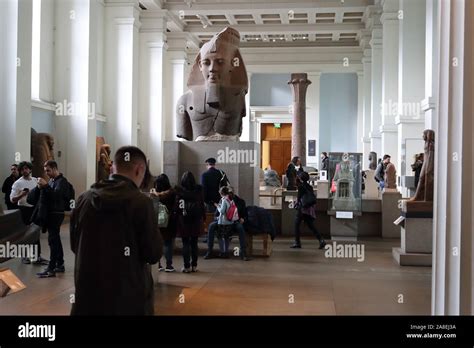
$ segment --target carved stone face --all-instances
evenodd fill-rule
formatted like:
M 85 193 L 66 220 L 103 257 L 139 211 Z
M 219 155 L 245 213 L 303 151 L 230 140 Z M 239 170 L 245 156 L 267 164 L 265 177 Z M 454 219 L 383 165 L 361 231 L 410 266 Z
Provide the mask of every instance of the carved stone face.
M 202 56 L 199 65 L 200 70 L 204 78 L 206 85 L 213 84 L 226 86 L 230 86 L 232 69 L 232 59 L 229 54 L 228 50 L 221 49 L 214 52 L 209 52 Z

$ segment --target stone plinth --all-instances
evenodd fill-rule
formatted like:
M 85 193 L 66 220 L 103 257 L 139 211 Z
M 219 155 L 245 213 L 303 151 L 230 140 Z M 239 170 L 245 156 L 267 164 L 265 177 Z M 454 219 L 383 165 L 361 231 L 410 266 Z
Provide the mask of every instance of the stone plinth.
M 224 171 L 227 175 L 230 181 L 231 186 L 236 190 L 237 194 L 245 200 L 247 205 L 258 205 L 259 199 L 259 171 L 260 159 L 259 144 L 254 142 L 204 142 L 164 141 L 163 146 L 163 163 L 164 173 L 167 174 L 172 184 L 178 184 L 182 175 L 185 171 L 189 171 L 193 173 L 198 183 L 200 183 L 201 174 L 207 170 L 205 160 L 211 157 L 215 157 L 217 161 L 216 168 Z
M 432 202 L 414 201 L 407 201 L 401 201 L 401 216 L 405 219 L 400 223 L 401 231 L 401 248 L 393 248 L 393 255 L 399 264 L 405 266 L 431 266 L 432 259 L 433 221 L 432 223 L 433 210 L 433 206 Z
M 392 223 L 400 216 L 400 212 L 398 206 L 398 202 L 402 197 L 400 193 L 395 189 L 384 189 L 382 196 L 382 238 L 401 238 L 399 227 Z

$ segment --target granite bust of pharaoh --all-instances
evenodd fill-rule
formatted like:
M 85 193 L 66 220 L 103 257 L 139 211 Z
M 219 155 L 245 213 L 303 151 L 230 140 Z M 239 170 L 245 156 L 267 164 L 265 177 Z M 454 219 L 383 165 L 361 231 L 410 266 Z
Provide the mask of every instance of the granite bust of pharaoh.
M 238 48 L 240 41 L 240 35 L 235 29 L 227 28 L 214 36 L 209 42 L 204 44 L 196 58 L 187 83 L 189 90 L 180 98 L 176 107 L 177 123 L 177 137 L 197 141 L 237 141 L 241 135 L 242 127 L 242 117 L 245 117 L 246 110 L 245 103 L 245 96 L 248 90 L 248 82 L 247 73 Z

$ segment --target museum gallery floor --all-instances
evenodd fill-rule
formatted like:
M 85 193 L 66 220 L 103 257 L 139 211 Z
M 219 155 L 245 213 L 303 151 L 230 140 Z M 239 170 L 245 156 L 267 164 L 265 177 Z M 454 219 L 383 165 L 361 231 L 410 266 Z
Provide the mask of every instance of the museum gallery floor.
M 326 258 L 323 252 L 317 249 L 317 241 L 312 239 L 303 240 L 303 249 L 297 250 L 288 248 L 292 240 L 279 238 L 274 242 L 273 255 L 269 258 L 256 256 L 251 262 L 242 262 L 236 258 L 203 260 L 202 255 L 205 250 L 205 244 L 200 242 L 201 255 L 198 266 L 199 272 L 190 274 L 158 272 L 158 267 L 153 265 L 153 275 L 155 282 L 155 315 L 395 315 L 429 315 L 431 299 L 431 267 L 401 267 L 392 259 L 392 247 L 399 245 L 399 240 L 387 241 L 377 239 L 365 241 L 365 262 L 359 262 L 355 259 Z M 70 310 L 70 296 L 74 293 L 73 278 L 73 255 L 69 248 L 65 247 L 66 272 L 50 279 L 39 279 L 35 276 L 38 266 L 24 265 L 16 258 L 1 265 L 9 268 L 27 285 L 26 289 L 3 298 L 0 303 L 0 315 L 68 315 Z M 69 225 L 63 224 L 61 233 L 64 246 L 69 246 Z M 182 266 L 182 258 L 179 251 L 174 255 L 174 267 L 179 270 Z M 46 234 L 42 234 L 42 247 L 47 250 Z M 255 243 L 256 250 L 262 245 Z

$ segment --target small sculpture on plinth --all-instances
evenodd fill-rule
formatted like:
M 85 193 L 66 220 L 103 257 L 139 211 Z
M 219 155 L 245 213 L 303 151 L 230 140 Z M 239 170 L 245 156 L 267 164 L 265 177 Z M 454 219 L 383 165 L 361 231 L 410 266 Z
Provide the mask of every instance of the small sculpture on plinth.
M 335 175 L 333 179 L 336 185 L 336 189 L 333 201 L 333 209 L 338 210 L 355 210 L 357 209 L 355 196 L 353 190 L 355 179 L 353 173 L 353 169 L 351 163 L 349 159 L 349 155 L 345 153 L 342 157 L 342 160 L 337 166 Z
M 197 141 L 238 141 L 242 131 L 242 117 L 246 116 L 245 96 L 248 90 L 248 79 L 246 70 L 239 50 L 240 36 L 239 32 L 231 28 L 225 28 L 208 42 L 204 44 L 196 58 L 187 83 L 189 90 L 180 98 L 176 107 L 177 123 L 177 137 Z
M 44 163 L 49 160 L 54 160 L 54 139 L 52 135 L 47 133 L 37 133 L 32 127 L 31 132 L 31 160 L 33 167 L 32 172 L 32 176 L 37 178 L 41 177 L 45 179 L 45 180 L 49 180 L 44 170 Z
M 433 130 L 425 130 L 423 133 L 423 137 L 425 142 L 424 149 L 424 159 L 422 167 L 418 184 L 415 195 L 410 201 L 419 201 L 432 202 L 434 193 L 434 151 L 435 134 Z
M 111 173 L 112 161 L 110 157 L 111 153 L 111 148 L 109 144 L 103 144 L 100 148 L 99 153 L 99 157 L 97 171 L 97 181 L 104 180 L 108 179 Z
M 395 189 L 397 188 L 396 181 L 396 168 L 394 164 L 392 163 L 388 163 L 385 172 L 384 178 L 385 186 L 383 186 L 387 189 Z
M 369 169 L 372 170 L 376 170 L 377 166 L 377 153 L 372 151 L 372 152 L 369 153 Z

